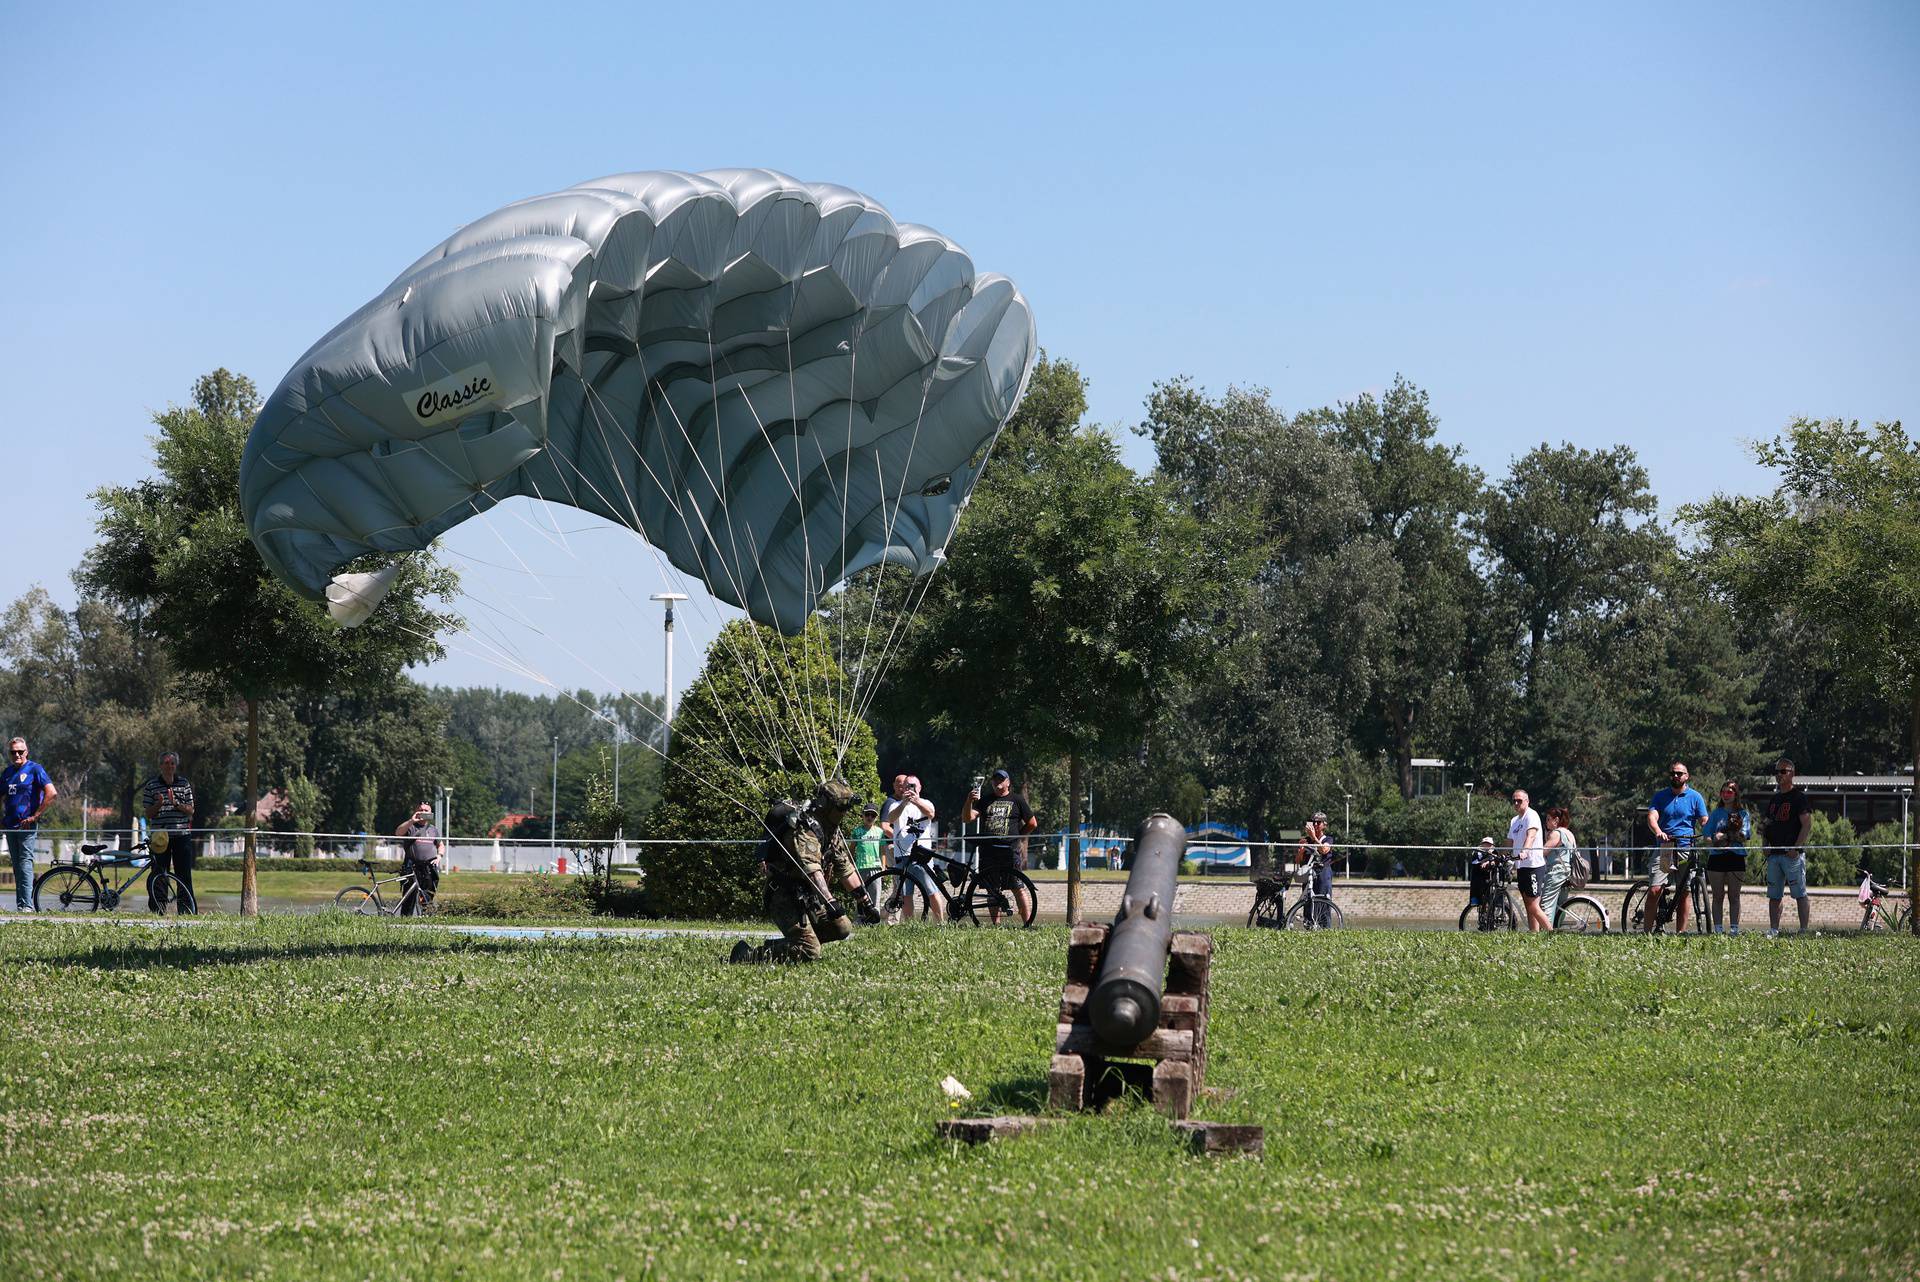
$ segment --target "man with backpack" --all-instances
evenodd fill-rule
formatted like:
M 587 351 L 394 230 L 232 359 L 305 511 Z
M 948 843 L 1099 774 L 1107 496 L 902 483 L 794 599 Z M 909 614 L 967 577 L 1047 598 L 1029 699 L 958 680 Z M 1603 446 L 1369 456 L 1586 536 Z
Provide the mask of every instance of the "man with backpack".
M 759 848 L 759 872 L 765 884 L 764 909 L 783 936 L 755 947 L 742 940 L 735 944 L 729 962 L 795 964 L 819 960 L 823 936 L 829 941 L 844 939 L 852 932 L 846 913 L 835 901 L 829 885 L 838 884 L 856 901 L 863 921 L 875 923 L 880 917 L 855 866 L 841 826 L 856 797 L 851 787 L 838 778 L 821 783 L 804 809 L 781 802 L 767 816 L 768 835 Z

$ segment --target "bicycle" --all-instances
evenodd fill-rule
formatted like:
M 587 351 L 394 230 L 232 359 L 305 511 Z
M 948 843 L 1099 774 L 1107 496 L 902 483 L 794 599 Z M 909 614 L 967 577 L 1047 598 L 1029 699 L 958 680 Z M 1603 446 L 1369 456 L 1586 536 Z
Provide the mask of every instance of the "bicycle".
M 358 868 L 369 880 L 369 885 L 355 885 L 342 889 L 332 902 L 335 909 L 360 915 L 399 916 L 409 888 L 416 880 L 408 869 L 408 861 L 403 860 L 401 871 L 388 878 L 379 878 L 368 859 L 358 860 Z M 418 897 L 417 915 L 429 915 L 434 897 L 424 892 Z M 399 886 L 390 900 L 380 892 L 382 886 Z
M 1860 929 L 1864 931 L 1888 930 L 1905 931 L 1910 926 L 1911 903 L 1904 897 L 1892 896 L 1893 907 L 1888 906 L 1889 888 L 1863 873 L 1865 884 L 1862 890 L 1863 918 Z
M 1478 904 L 1471 902 L 1461 911 L 1457 929 L 1467 931 L 1472 920 L 1477 931 L 1518 930 L 1521 914 L 1512 894 L 1515 862 L 1510 853 L 1496 852 L 1485 860 L 1488 870 L 1487 891 Z
M 160 915 L 191 915 L 197 912 L 197 903 L 191 890 L 173 873 L 153 870 L 149 844 L 143 841 L 118 854 L 109 854 L 113 847 L 103 844 L 81 845 L 81 860 L 55 863 L 34 882 L 35 901 L 41 911 L 78 912 L 115 911 L 132 887 L 145 877 L 150 903 L 158 904 Z M 116 880 L 112 870 L 122 868 L 129 870 L 124 878 Z
M 1674 867 L 1670 872 L 1651 933 L 1664 933 L 1673 922 L 1681 897 L 1685 895 L 1690 905 L 1693 933 L 1710 934 L 1711 925 L 1705 855 L 1706 847 L 1676 846 Z M 1631 884 L 1625 894 L 1621 911 L 1623 932 L 1633 933 L 1647 930 L 1645 909 L 1650 883 L 1647 878 L 1639 878 Z
M 1257 879 L 1255 899 L 1248 916 L 1248 927 L 1309 930 L 1342 928 L 1344 924 L 1344 916 L 1338 904 L 1329 896 L 1317 894 L 1314 890 L 1314 873 L 1322 865 L 1317 858 L 1297 867 L 1292 874 L 1271 874 Z M 1302 887 L 1300 896 L 1289 908 L 1285 902 L 1286 888 L 1296 882 Z
M 966 862 L 924 847 L 914 847 L 907 861 L 925 872 L 926 879 L 940 896 L 947 921 L 958 921 L 962 915 L 975 926 L 1001 924 L 1030 929 L 1037 915 L 1037 890 L 1029 877 L 1017 868 L 995 879 Z M 921 883 L 898 865 L 876 871 L 867 878 L 866 887 L 885 925 L 928 918 L 932 903 Z M 1020 892 L 1024 892 L 1024 913 L 1020 910 Z

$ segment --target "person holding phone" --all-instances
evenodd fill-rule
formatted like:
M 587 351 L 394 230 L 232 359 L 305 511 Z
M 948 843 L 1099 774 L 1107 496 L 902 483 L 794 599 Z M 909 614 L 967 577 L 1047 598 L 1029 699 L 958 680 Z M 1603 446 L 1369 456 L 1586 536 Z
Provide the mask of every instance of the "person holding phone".
M 944 900 L 933 880 L 926 863 L 912 858 L 917 847 L 931 848 L 928 842 L 928 830 L 937 817 L 937 810 L 933 803 L 921 795 L 918 776 L 902 773 L 893 778 L 893 795 L 884 805 L 879 816 L 882 832 L 888 838 L 892 852 L 892 866 L 898 869 L 918 886 L 926 902 L 928 919 L 934 921 L 944 920 Z

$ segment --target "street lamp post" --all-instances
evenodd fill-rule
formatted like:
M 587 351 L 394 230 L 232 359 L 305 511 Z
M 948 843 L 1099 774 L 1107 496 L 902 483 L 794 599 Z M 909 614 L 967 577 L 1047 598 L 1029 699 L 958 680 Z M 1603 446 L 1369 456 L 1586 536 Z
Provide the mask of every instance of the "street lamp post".
M 556 844 L 557 838 L 557 785 L 558 739 L 557 734 L 552 741 L 552 771 L 550 793 L 550 852 Z
M 664 693 L 665 711 L 662 728 L 662 756 L 670 749 L 671 725 L 674 713 L 673 656 L 674 624 L 674 603 L 688 599 L 686 594 L 669 592 L 654 593 L 649 599 L 662 602 L 665 606 L 664 626 L 665 634 L 665 689 Z
M 1466 814 L 1470 819 L 1473 796 L 1475 785 L 1473 782 L 1467 782 L 1463 784 L 1466 794 Z
M 441 790 L 443 795 L 442 820 L 440 831 L 443 841 L 451 842 L 451 801 L 454 789 L 450 786 L 443 785 Z
M 1351 794 L 1343 792 L 1344 810 L 1342 839 L 1345 856 L 1345 875 L 1351 878 Z
M 1911 868 L 1913 852 L 1911 843 L 1909 822 L 1910 818 L 1910 804 L 1913 790 L 1909 787 L 1901 789 L 1902 813 L 1902 843 L 1903 851 L 1902 868 L 1903 886 L 1912 885 Z

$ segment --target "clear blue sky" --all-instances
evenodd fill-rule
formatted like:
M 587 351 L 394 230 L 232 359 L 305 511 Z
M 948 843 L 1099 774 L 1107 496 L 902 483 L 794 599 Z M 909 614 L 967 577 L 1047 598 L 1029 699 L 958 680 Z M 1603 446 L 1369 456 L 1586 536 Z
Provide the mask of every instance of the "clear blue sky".
M 1911 4 L 1564 6 L 1220 6 L 428 5 L 6 6 L 0 13 L 0 378 L 10 395 L 10 541 L 0 601 L 41 582 L 68 600 L 67 576 L 92 537 L 88 490 L 145 474 L 150 411 L 187 397 L 195 375 L 224 364 L 271 388 L 304 348 L 448 232 L 504 203 L 619 170 L 759 165 L 864 189 L 904 219 L 935 225 L 1026 290 L 1045 346 L 1086 370 L 1097 420 L 1130 424 L 1154 380 L 1188 372 L 1210 388 L 1261 383 L 1291 410 L 1381 387 L 1398 371 L 1430 390 L 1447 434 L 1491 473 L 1543 439 L 1638 449 L 1665 504 L 1765 484 L 1739 447 L 1799 414 L 1920 420 L 1920 7 Z M 567 547 L 548 547 L 514 517 L 453 536 L 479 598 L 534 603 L 568 644 L 526 637 L 524 652 L 562 684 L 659 686 L 658 621 L 643 599 L 664 585 L 645 550 L 567 513 Z M 525 541 L 544 587 L 470 559 L 505 562 L 500 537 Z M 468 658 L 437 666 L 428 679 L 528 684 Z M 708 626 L 696 609 L 683 632 L 679 685 Z

